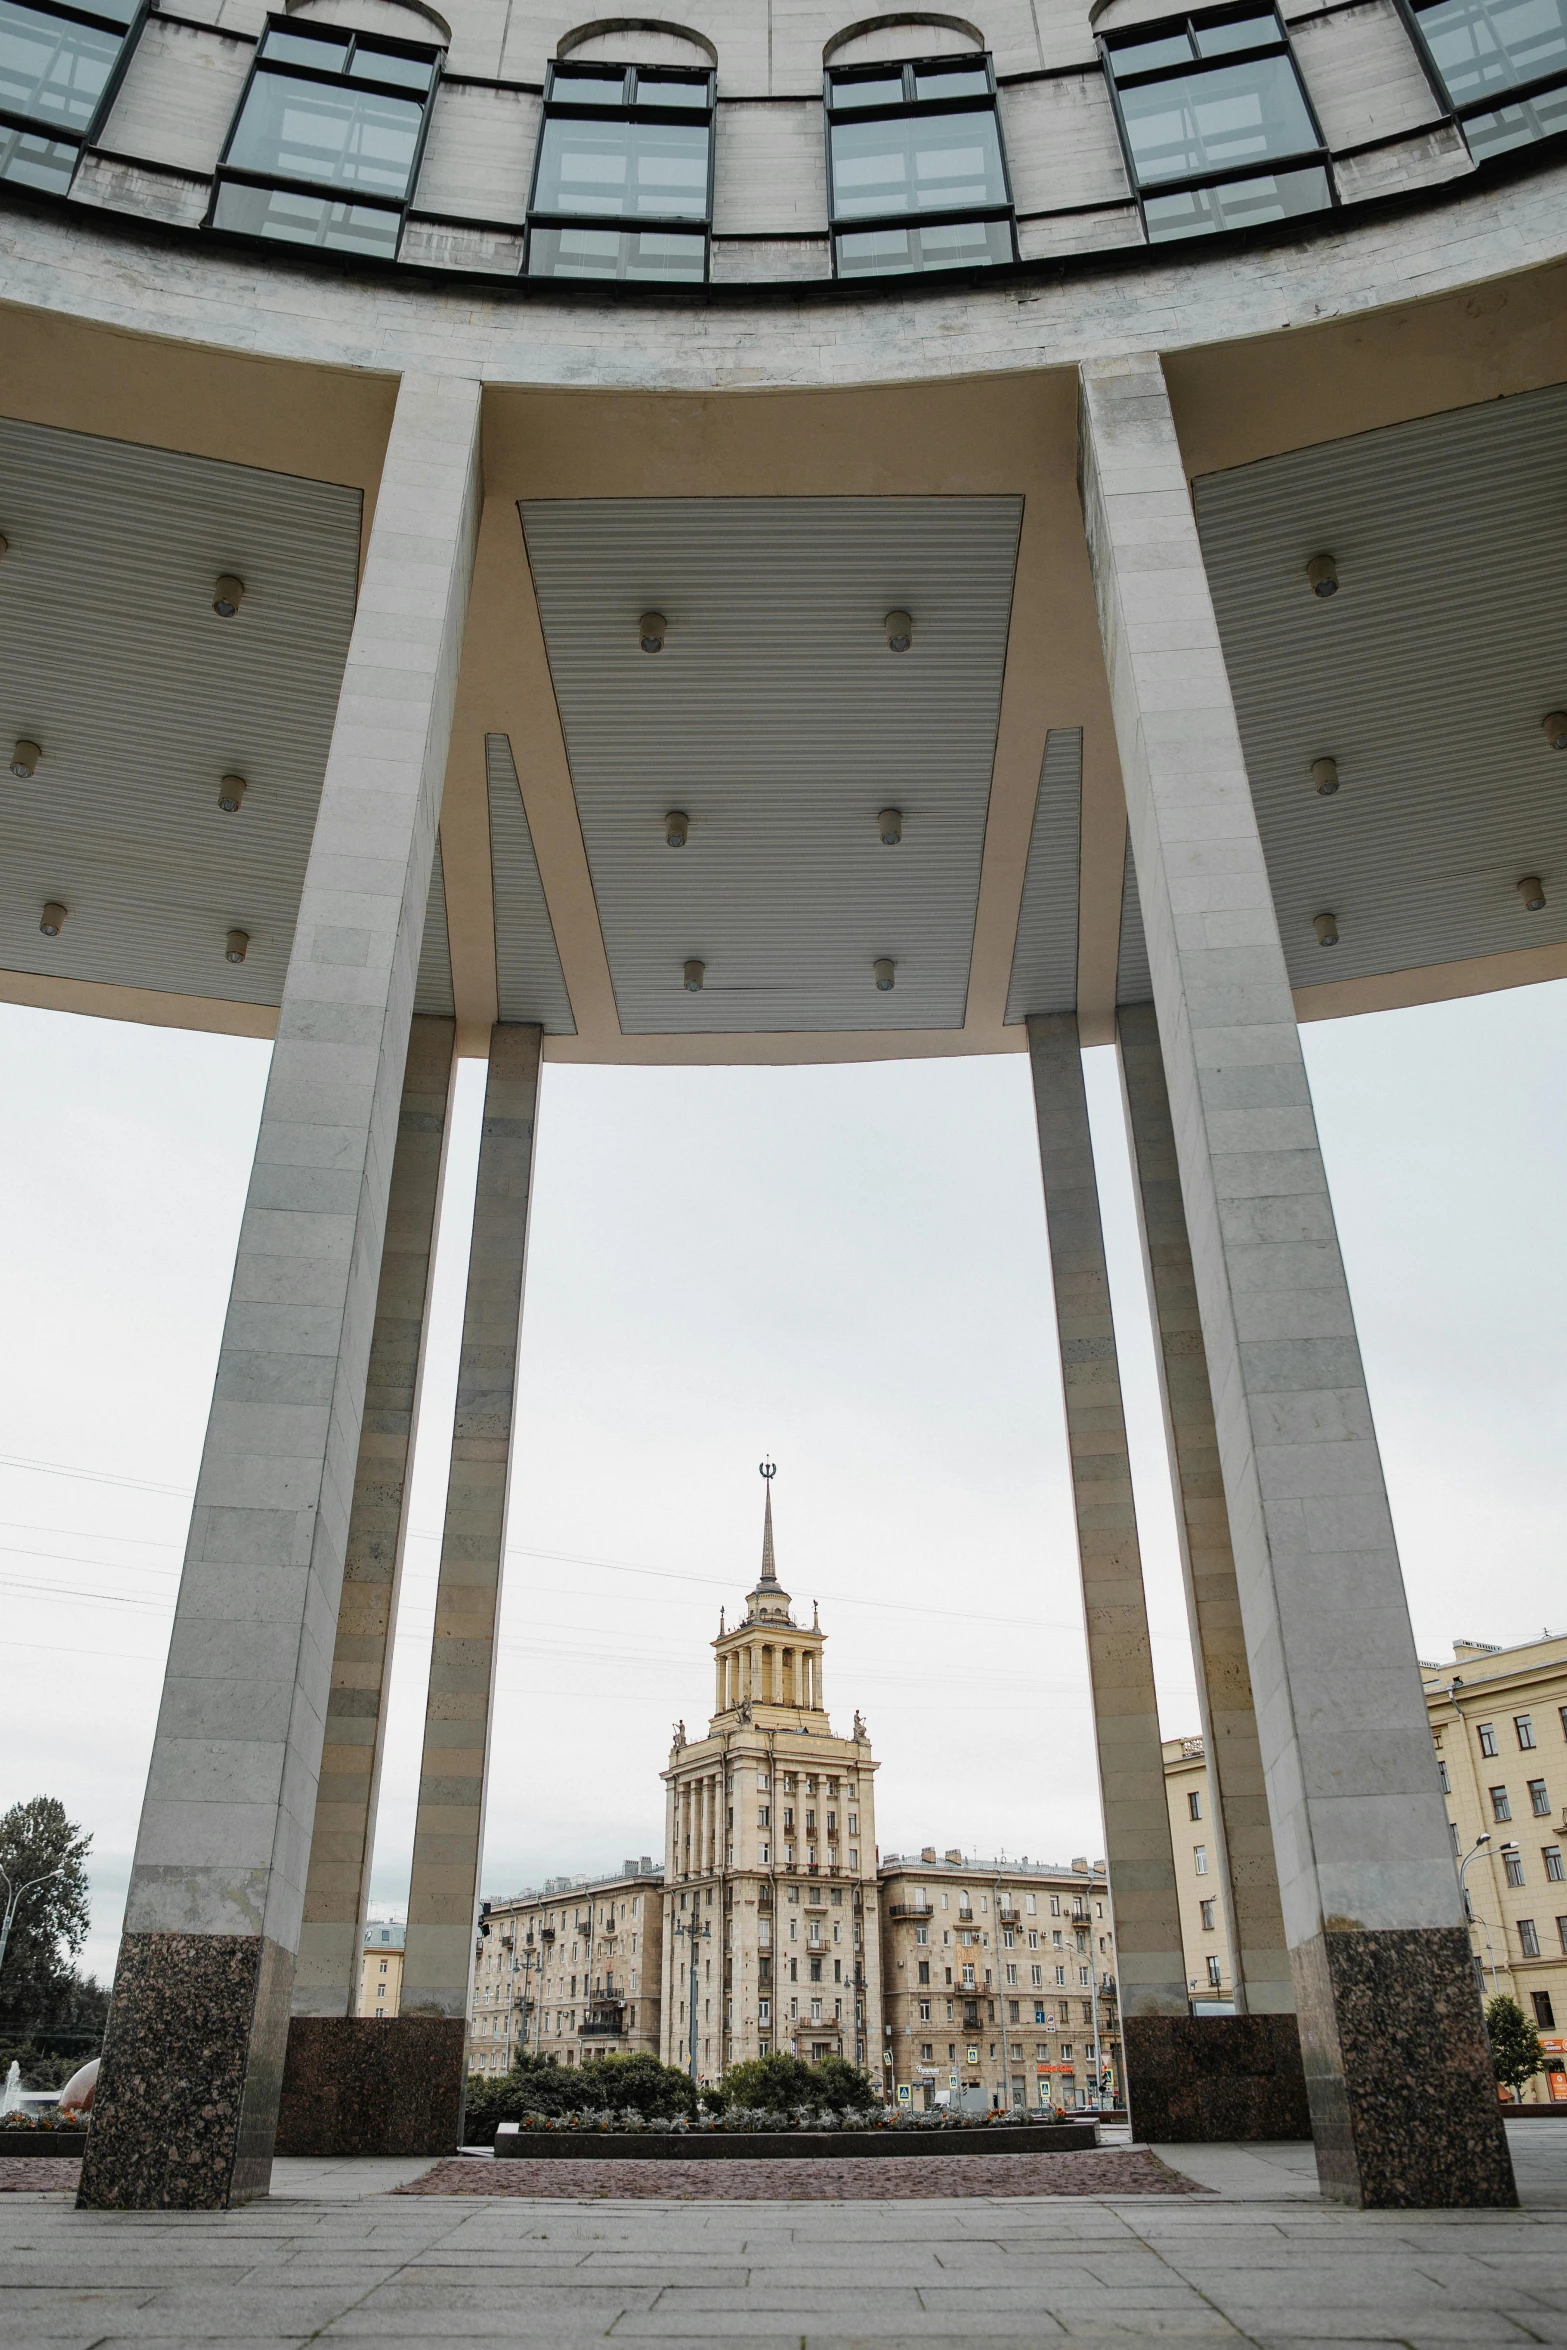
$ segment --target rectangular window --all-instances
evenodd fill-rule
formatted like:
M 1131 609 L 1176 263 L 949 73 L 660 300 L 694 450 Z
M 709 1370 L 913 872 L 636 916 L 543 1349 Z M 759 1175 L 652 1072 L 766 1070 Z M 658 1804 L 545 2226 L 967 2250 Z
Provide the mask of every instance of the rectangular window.
M 1506 1881 L 1511 1888 L 1524 1886 L 1525 1878 L 1521 1852 L 1513 1851 L 1504 1854 L 1504 1861 Z
M 713 77 L 712 72 L 565 63 L 550 65 L 529 210 L 527 274 L 635 283 L 702 282 L 707 276 L 713 164 Z M 794 1825 L 786 1809 L 785 1830 Z
M 1513 1718 L 1518 1745 L 1521 1750 L 1533 1750 L 1536 1744 L 1531 1715 L 1525 1714 Z
M 1193 1848 L 1193 1861 L 1195 1874 L 1202 1875 L 1208 1873 L 1208 1857 L 1206 1845 L 1199 1845 Z
M 1438 1775 L 1442 1792 L 1446 1795 L 1451 1794 L 1451 1785 L 1448 1767 L 1445 1760 L 1438 1758 Z
M 1482 1757 L 1495 1757 L 1497 1750 L 1494 1725 L 1488 1722 L 1477 1724 L 1477 1736 Z
M 1567 125 L 1567 13 L 1562 0 L 1439 0 L 1427 7 L 1414 0 L 1413 14 L 1437 78 L 1459 118 L 1475 160 L 1543 138 Z
M 1560 1846 L 1552 1845 L 1541 1849 L 1545 1876 L 1548 1882 L 1565 1882 L 1562 1852 Z
M 931 2001 L 922 1999 L 918 2004 L 920 2021 L 927 2022 L 931 2019 Z
M 1505 1786 L 1493 1786 L 1488 1790 L 1493 1812 L 1493 1819 L 1497 1822 L 1505 1822 L 1511 1820 L 1510 1800 Z
M 1252 5 L 1178 18 L 1107 37 L 1102 48 L 1128 167 L 1141 199 L 1150 242 L 1261 225 L 1326 208 L 1333 202 L 1326 147 L 1299 76 L 1282 21 L 1273 9 Z
M 1043 1985 L 1043 1967 L 1039 1964 L 1033 1964 L 1030 1969 L 1031 1984 L 1036 1988 Z
M 0 0 L 0 179 L 62 195 L 68 192 L 81 147 L 95 135 L 108 111 L 144 16 L 146 0 L 93 0 L 89 6 L 22 5 L 20 0 Z
M 1222 1978 L 1221 1962 L 1217 1954 L 1208 1954 L 1206 1963 L 1209 1987 L 1216 1988 L 1220 1986 Z
M 1551 1808 L 1546 1783 L 1542 1778 L 1528 1781 L 1528 1790 L 1534 1815 L 1538 1817 L 1549 1817 Z
M 1211 1897 L 1200 1901 L 1201 1926 L 1203 1931 L 1215 1931 L 1215 1917 L 1216 1897 Z
M 1193 1789 L 1188 1792 L 1187 1800 L 1189 1818 L 1194 1821 L 1200 1820 L 1203 1816 L 1202 1811 L 1201 1792 L 1197 1789 Z
M 440 63 L 439 49 L 271 17 L 257 52 L 252 72 L 221 157 L 208 226 L 243 234 L 394 260 L 421 157 Z
M 993 69 L 988 54 L 883 65 L 829 74 L 827 91 L 829 183 L 835 269 L 839 277 L 907 273 L 1009 262 L 1015 258 L 1011 196 L 1000 139 Z
M 1538 1933 L 1535 1921 L 1531 1918 L 1519 1918 L 1517 1925 L 1522 1955 L 1526 1957 L 1539 1957 L 1541 1953 Z
M 1552 1995 L 1547 1992 L 1533 1992 L 1531 1998 L 1536 2024 L 1541 2029 L 1555 2031 L 1555 2019 Z

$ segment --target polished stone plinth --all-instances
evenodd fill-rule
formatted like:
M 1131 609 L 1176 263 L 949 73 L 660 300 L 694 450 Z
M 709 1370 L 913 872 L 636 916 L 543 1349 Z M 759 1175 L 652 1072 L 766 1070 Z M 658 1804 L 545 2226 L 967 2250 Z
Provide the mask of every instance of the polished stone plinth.
M 1202 2143 L 1310 2139 L 1312 2128 L 1296 2018 L 1285 2013 L 1220 2017 L 1124 2017 L 1124 2050 L 1133 2130 L 1140 2141 Z
M 1302 1998 L 1302 2048 L 1323 2195 L 1377 2207 L 1514 2206 L 1517 2196 L 1475 1984 L 1468 1933 L 1456 1927 L 1406 1930 L 1338 1931 L 1321 1935 L 1292 1954 Z M 1338 2050 L 1323 2049 L 1313 2019 L 1332 2017 Z
M 294 2016 L 290 2023 L 277 2138 L 278 2153 L 293 2156 L 432 2156 L 454 2152 L 459 2140 L 464 2079 L 465 2022 L 441 2017 L 346 2018 Z
M 86 2209 L 217 2209 L 267 2193 L 273 2152 L 273 2125 L 292 1971 L 292 1957 L 265 1937 L 132 1932 L 123 1936 L 78 2201 Z

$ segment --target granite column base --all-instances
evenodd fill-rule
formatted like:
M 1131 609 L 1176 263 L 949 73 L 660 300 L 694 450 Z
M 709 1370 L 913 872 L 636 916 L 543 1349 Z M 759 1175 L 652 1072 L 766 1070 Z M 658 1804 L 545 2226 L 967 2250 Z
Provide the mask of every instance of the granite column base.
M 1514 2207 L 1517 2195 L 1476 1989 L 1468 1933 L 1455 1927 L 1340 1931 L 1321 1934 L 1292 1952 L 1321 2191 L 1332 2199 L 1367 2208 Z
M 139 1932 L 122 1936 L 101 2069 L 78 2195 L 78 2208 L 155 2210 L 223 2209 L 269 2192 L 277 2093 L 284 2062 L 293 1956 L 266 1937 Z
M 294 2017 L 290 2023 L 276 2149 L 285 2155 L 434 2156 L 453 2154 L 459 2142 L 465 2077 L 466 2021 L 439 2017 Z
M 1176 2016 L 1124 2017 L 1122 2026 L 1127 2090 L 1134 2136 L 1143 2141 L 1182 2143 L 1310 2139 L 1312 2130 L 1296 2017 L 1287 2013 L 1208 2017 Z

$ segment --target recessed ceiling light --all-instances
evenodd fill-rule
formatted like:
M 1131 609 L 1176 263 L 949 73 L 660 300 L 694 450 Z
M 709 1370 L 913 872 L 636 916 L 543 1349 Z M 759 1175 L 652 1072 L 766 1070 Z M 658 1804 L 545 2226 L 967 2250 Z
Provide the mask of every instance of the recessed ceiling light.
M 231 964 L 241 964 L 245 961 L 249 943 L 249 933 L 242 929 L 234 928 L 227 933 L 225 949 L 225 960 Z
M 1338 576 L 1336 562 L 1332 554 L 1322 553 L 1311 558 L 1306 567 L 1306 575 L 1314 595 L 1319 599 L 1332 598 L 1338 591 Z
M 20 738 L 15 742 L 10 763 L 10 773 L 18 779 L 31 779 L 42 756 L 40 744 L 28 738 Z
M 1336 916 L 1333 912 L 1323 912 L 1314 917 L 1313 925 L 1319 947 L 1332 947 L 1338 943 L 1339 934 Z
M 226 775 L 221 778 L 217 804 L 222 812 L 236 813 L 244 797 L 247 787 L 245 779 L 235 775 Z
M 685 961 L 683 967 L 683 983 L 686 991 L 692 993 L 702 992 L 704 986 L 705 972 L 705 964 L 701 959 L 692 958 Z
M 216 615 L 226 620 L 236 615 L 245 595 L 245 586 L 243 581 L 235 575 L 222 575 L 215 581 L 212 608 Z
M 1333 796 L 1339 790 L 1339 779 L 1336 761 L 1328 756 L 1314 760 L 1311 764 L 1310 773 L 1317 796 Z
M 1542 721 L 1542 729 L 1551 748 L 1558 751 L 1567 750 L 1567 712 L 1555 710 L 1545 716 Z
M 67 918 L 67 908 L 57 901 L 50 901 L 44 906 L 39 928 L 44 935 L 51 938 L 58 936 Z
M 1519 895 L 1526 909 L 1531 912 L 1542 910 L 1547 902 L 1542 883 L 1538 876 L 1528 876 L 1519 880 L 1516 886 Z
M 647 654 L 656 654 L 663 651 L 668 622 L 662 612 L 650 611 L 642 614 L 638 624 L 640 649 Z
M 667 847 L 677 849 L 683 848 L 687 843 L 689 831 L 689 819 L 687 814 L 680 810 L 671 810 L 666 815 L 664 822 L 665 829 L 664 836 Z
M 913 624 L 912 617 L 907 611 L 896 610 L 886 613 L 884 622 L 887 643 L 890 650 L 900 654 L 908 651 L 912 645 Z
M 900 845 L 903 832 L 903 815 L 901 810 L 891 807 L 880 810 L 877 820 L 880 842 L 887 846 Z
M 895 964 L 892 958 L 882 957 L 876 959 L 872 965 L 877 992 L 892 992 L 895 982 Z

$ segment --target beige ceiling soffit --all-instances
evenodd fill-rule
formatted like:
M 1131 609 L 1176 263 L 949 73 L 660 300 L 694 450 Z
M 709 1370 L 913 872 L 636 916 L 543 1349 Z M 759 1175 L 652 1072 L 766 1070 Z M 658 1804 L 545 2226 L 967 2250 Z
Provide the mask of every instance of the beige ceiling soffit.
M 141 988 L 0 969 L 0 1002 L 139 1024 L 272 1041 L 276 1034 L 278 1007 L 195 997 Z
M 1026 1052 L 1027 1036 L 1023 1024 L 1004 1028 L 995 1023 L 981 1032 L 974 1030 L 794 1032 L 687 1035 L 642 1034 L 622 1037 L 546 1036 L 543 1051 L 548 1062 L 630 1067 L 691 1066 L 743 1066 L 784 1067 L 969 1057 Z
M 607 1047 L 620 1037 L 619 1019 L 516 500 L 508 497 L 497 523 L 494 569 L 487 570 L 482 603 L 474 586 L 485 640 L 485 672 L 492 680 L 487 731 L 508 735 L 536 859 L 578 1037 L 545 1039 L 546 1057 L 561 1057 L 556 1048 L 565 1043 Z
M 1567 978 L 1567 943 L 1563 943 L 1295 989 L 1293 998 L 1298 1021 L 1302 1023 L 1419 1006 Z

